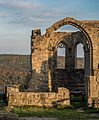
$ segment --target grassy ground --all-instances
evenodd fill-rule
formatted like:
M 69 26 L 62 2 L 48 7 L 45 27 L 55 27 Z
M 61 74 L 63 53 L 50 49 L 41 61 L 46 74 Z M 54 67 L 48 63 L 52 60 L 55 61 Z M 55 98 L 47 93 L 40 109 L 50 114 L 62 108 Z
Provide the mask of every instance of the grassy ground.
M 37 117 L 50 117 L 55 118 L 53 117 L 60 119 L 58 120 L 74 119 L 99 119 L 99 115 L 96 114 L 99 114 L 99 109 L 91 108 L 86 107 L 86 96 L 83 101 L 82 99 L 82 96 L 76 96 L 76 97 L 71 95 L 71 107 L 65 108 L 51 108 L 35 107 L 31 106 L 17 107 L 13 108 L 11 112 L 12 112 L 19 115 L 21 117 L 32 117 L 36 116 Z M 79 107 L 83 108 L 83 110 L 78 109 Z
M 17 107 L 11 110 L 13 111 L 10 111 L 17 114 L 21 117 L 35 117 L 33 116 L 42 117 L 54 117 L 59 119 L 60 120 L 73 119 L 77 119 L 75 120 L 80 119 L 99 119 L 99 116 L 92 116 L 89 111 L 88 109 L 84 112 L 79 112 L 75 109 L 67 108 L 62 109 L 61 107 L 61 109 L 51 108 L 47 108 L 33 107 Z M 97 110 L 98 112 L 99 114 L 99 109 Z

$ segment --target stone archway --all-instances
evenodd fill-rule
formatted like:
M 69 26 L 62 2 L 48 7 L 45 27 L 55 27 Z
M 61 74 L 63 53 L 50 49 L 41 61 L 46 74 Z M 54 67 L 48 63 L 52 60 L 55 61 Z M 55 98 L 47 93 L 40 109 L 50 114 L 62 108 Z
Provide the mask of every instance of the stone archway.
M 35 91 L 52 91 L 53 85 L 53 80 L 55 76 L 53 75 L 53 71 L 55 71 L 55 63 L 56 49 L 58 44 L 63 40 L 68 39 L 69 36 L 71 36 L 71 33 L 61 32 L 54 32 L 57 30 L 61 27 L 65 25 L 71 25 L 77 28 L 82 32 L 86 39 L 85 43 L 80 41 L 84 46 L 85 47 L 85 51 L 89 51 L 87 56 L 89 56 L 90 57 L 85 59 L 89 59 L 88 68 L 89 72 L 88 73 L 85 77 L 87 77 L 88 85 L 88 103 L 91 104 L 92 104 L 92 100 L 96 98 L 98 99 L 99 97 L 99 83 L 97 82 L 99 78 L 99 37 L 99 20 L 76 20 L 72 18 L 68 17 L 59 21 L 54 24 L 49 28 L 47 30 L 45 34 L 41 35 L 41 31 L 40 29 L 34 30 L 32 31 L 31 42 L 31 60 L 32 72 L 32 76 L 31 85 L 32 83 L 34 87 L 31 88 L 35 88 Z M 72 45 L 72 50 L 74 50 L 75 46 L 79 43 L 76 43 L 73 47 Z M 56 83 L 54 84 L 58 87 Z M 93 86 L 94 84 L 94 88 Z M 71 75 L 72 77 L 72 74 Z
M 86 78 L 88 76 L 92 75 L 92 69 L 93 64 L 92 59 L 92 43 L 90 37 L 87 32 L 86 29 L 86 25 L 83 24 L 76 20 L 72 18 L 66 18 L 62 20 L 58 22 L 57 22 L 49 28 L 47 29 L 46 36 L 49 38 L 48 45 L 50 44 L 51 48 L 52 48 L 50 52 L 49 50 L 49 58 L 51 58 L 51 63 L 53 64 L 49 64 L 51 73 L 52 89 L 52 91 L 57 91 L 58 87 L 64 87 L 68 89 L 72 92 L 78 92 L 77 89 L 82 93 L 80 94 L 86 94 L 87 96 L 87 88 L 85 88 L 87 83 Z M 66 59 L 69 61 L 68 64 L 68 69 L 57 69 L 57 59 L 56 61 L 57 55 L 57 47 L 60 42 L 62 42 L 62 41 L 66 42 L 69 44 L 67 45 L 69 57 Z M 82 43 L 84 46 L 85 62 L 85 66 L 83 70 L 78 70 L 74 69 L 74 60 L 75 56 L 74 55 L 75 47 L 76 47 L 78 43 Z M 79 29 L 82 32 L 78 32 L 77 31 L 76 36 L 74 36 L 74 33 L 69 33 L 63 32 L 65 33 L 56 32 L 54 32 L 60 28 L 61 27 L 65 25 L 71 25 Z M 79 36 L 74 43 L 74 40 L 70 40 L 71 42 L 72 43 L 68 43 L 68 38 L 69 39 L 72 37 L 70 36 L 74 37 Z M 80 87 L 78 88 L 77 85 L 78 83 Z M 79 37 L 83 37 L 82 40 Z M 82 86 L 83 84 L 83 88 Z
M 81 32 L 80 34 L 78 34 L 79 32 L 76 33 L 74 34 L 75 33 L 68 35 L 67 32 L 65 38 L 64 35 L 62 40 L 62 36 L 60 41 L 60 38 L 58 39 L 59 43 L 56 42 L 54 52 L 51 51 L 51 52 L 53 55 L 54 56 L 50 57 L 51 59 L 51 63 L 49 64 L 50 68 L 50 69 L 52 72 L 52 80 L 53 88 L 58 87 L 64 87 L 68 86 L 65 84 L 74 84 L 73 81 L 75 81 L 77 78 L 77 80 L 82 79 L 82 81 L 84 80 L 86 76 L 84 75 L 90 75 L 90 63 L 89 58 L 90 60 L 90 56 L 89 52 L 90 52 L 87 45 L 86 39 L 85 38 L 82 42 L 83 37 L 82 39 L 80 39 L 79 35 L 81 36 Z M 84 49 L 85 57 L 85 69 L 83 70 L 79 70 L 75 69 L 75 47 L 76 47 L 78 43 L 83 43 L 84 47 L 87 51 L 87 53 Z M 66 54 L 65 52 L 66 57 L 65 55 L 65 67 L 66 68 L 62 69 L 57 68 L 57 46 L 62 42 L 63 42 L 65 46 L 65 48 L 67 52 Z M 78 76 L 78 72 L 80 75 L 80 77 L 76 77 L 74 76 Z M 73 38 L 74 38 L 78 39 L 75 41 L 75 43 Z M 58 84 L 57 86 L 55 85 Z M 79 38 L 80 40 L 79 42 Z M 88 63 L 89 61 L 89 65 Z
M 50 47 L 55 48 L 55 43 L 53 44 L 53 41 L 57 41 L 58 44 L 59 37 L 58 39 L 58 37 L 54 38 L 53 36 L 54 36 L 56 30 L 57 30 L 61 27 L 65 25 L 71 25 L 77 28 L 85 35 L 89 49 L 90 53 L 89 51 L 90 56 L 89 60 L 90 62 L 90 66 L 89 67 L 90 71 L 90 75 L 92 75 L 93 64 L 92 57 L 93 53 L 92 52 L 92 44 L 91 39 L 88 34 L 86 29 L 86 25 L 82 23 L 81 22 L 76 20 L 72 18 L 66 17 L 68 18 L 64 18 L 64 19 L 59 21 L 54 24 L 49 28 L 47 29 L 46 36 L 49 37 L 48 46 L 51 45 L 53 46 Z M 56 49 L 53 49 L 53 53 L 54 51 Z M 57 38 L 58 40 L 56 40 Z M 52 53 L 51 54 L 52 56 Z

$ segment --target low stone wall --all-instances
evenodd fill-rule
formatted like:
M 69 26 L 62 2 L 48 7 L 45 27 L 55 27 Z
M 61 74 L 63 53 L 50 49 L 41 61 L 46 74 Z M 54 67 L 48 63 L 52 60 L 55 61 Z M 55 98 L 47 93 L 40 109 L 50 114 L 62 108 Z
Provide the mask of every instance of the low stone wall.
M 14 92 L 19 92 L 19 85 L 7 85 L 6 84 L 5 89 L 6 96 L 8 99 L 9 93 Z
M 58 93 L 52 92 L 41 92 L 37 93 L 33 92 L 18 92 L 17 88 L 15 89 L 15 87 L 13 88 L 14 87 L 10 88 L 10 91 L 8 93 L 8 106 L 12 108 L 12 107 L 17 106 L 40 106 L 47 107 L 62 106 L 68 106 L 70 105 L 69 90 L 65 88 L 58 88 Z M 13 91 L 11 91 L 12 88 L 13 90 Z M 14 90 L 14 88 L 15 90 L 14 92 Z

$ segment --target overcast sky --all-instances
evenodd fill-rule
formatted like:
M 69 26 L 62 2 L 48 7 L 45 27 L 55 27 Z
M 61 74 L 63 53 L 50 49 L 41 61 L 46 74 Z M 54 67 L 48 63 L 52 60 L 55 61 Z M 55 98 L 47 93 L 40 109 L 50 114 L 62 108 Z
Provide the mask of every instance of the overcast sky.
M 32 29 L 40 28 L 42 31 L 43 34 L 47 28 L 50 27 L 53 23 L 66 17 L 72 17 L 78 20 L 99 20 L 99 0 L 0 0 L 0 54 L 30 54 L 30 45 L 31 37 L 30 39 Z

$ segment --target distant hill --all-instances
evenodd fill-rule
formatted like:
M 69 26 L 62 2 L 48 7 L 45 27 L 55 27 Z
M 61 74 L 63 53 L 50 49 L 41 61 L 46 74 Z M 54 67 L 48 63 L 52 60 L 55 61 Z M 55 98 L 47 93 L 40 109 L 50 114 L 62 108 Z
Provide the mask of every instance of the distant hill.
M 58 66 L 56 67 L 60 68 L 64 68 L 65 64 L 65 60 L 63 56 L 59 56 L 58 59 L 58 63 L 57 64 Z M 77 58 L 77 63 L 76 68 L 81 69 L 85 68 L 84 67 L 84 65 L 83 58 Z
M 84 66 L 84 59 L 82 58 L 77 58 L 77 67 L 78 69 L 82 68 L 83 70 Z
M 19 70 L 28 71 L 30 68 L 30 56 L 28 55 L 0 55 L 0 66 L 4 66 L 8 68 L 10 68 L 14 70 L 21 71 Z
M 29 72 L 30 70 L 30 56 L 28 55 L 0 55 L 0 84 L 25 84 L 29 78 L 28 79 L 30 72 Z
M 24 84 L 29 80 L 30 74 L 30 56 L 28 55 L 0 55 L 0 84 Z M 83 60 L 82 58 L 78 58 L 77 66 L 80 68 L 84 67 L 83 66 L 82 62 Z M 58 62 L 59 66 L 61 66 L 61 68 L 64 64 L 64 58 L 62 57 L 57 58 L 59 59 Z

